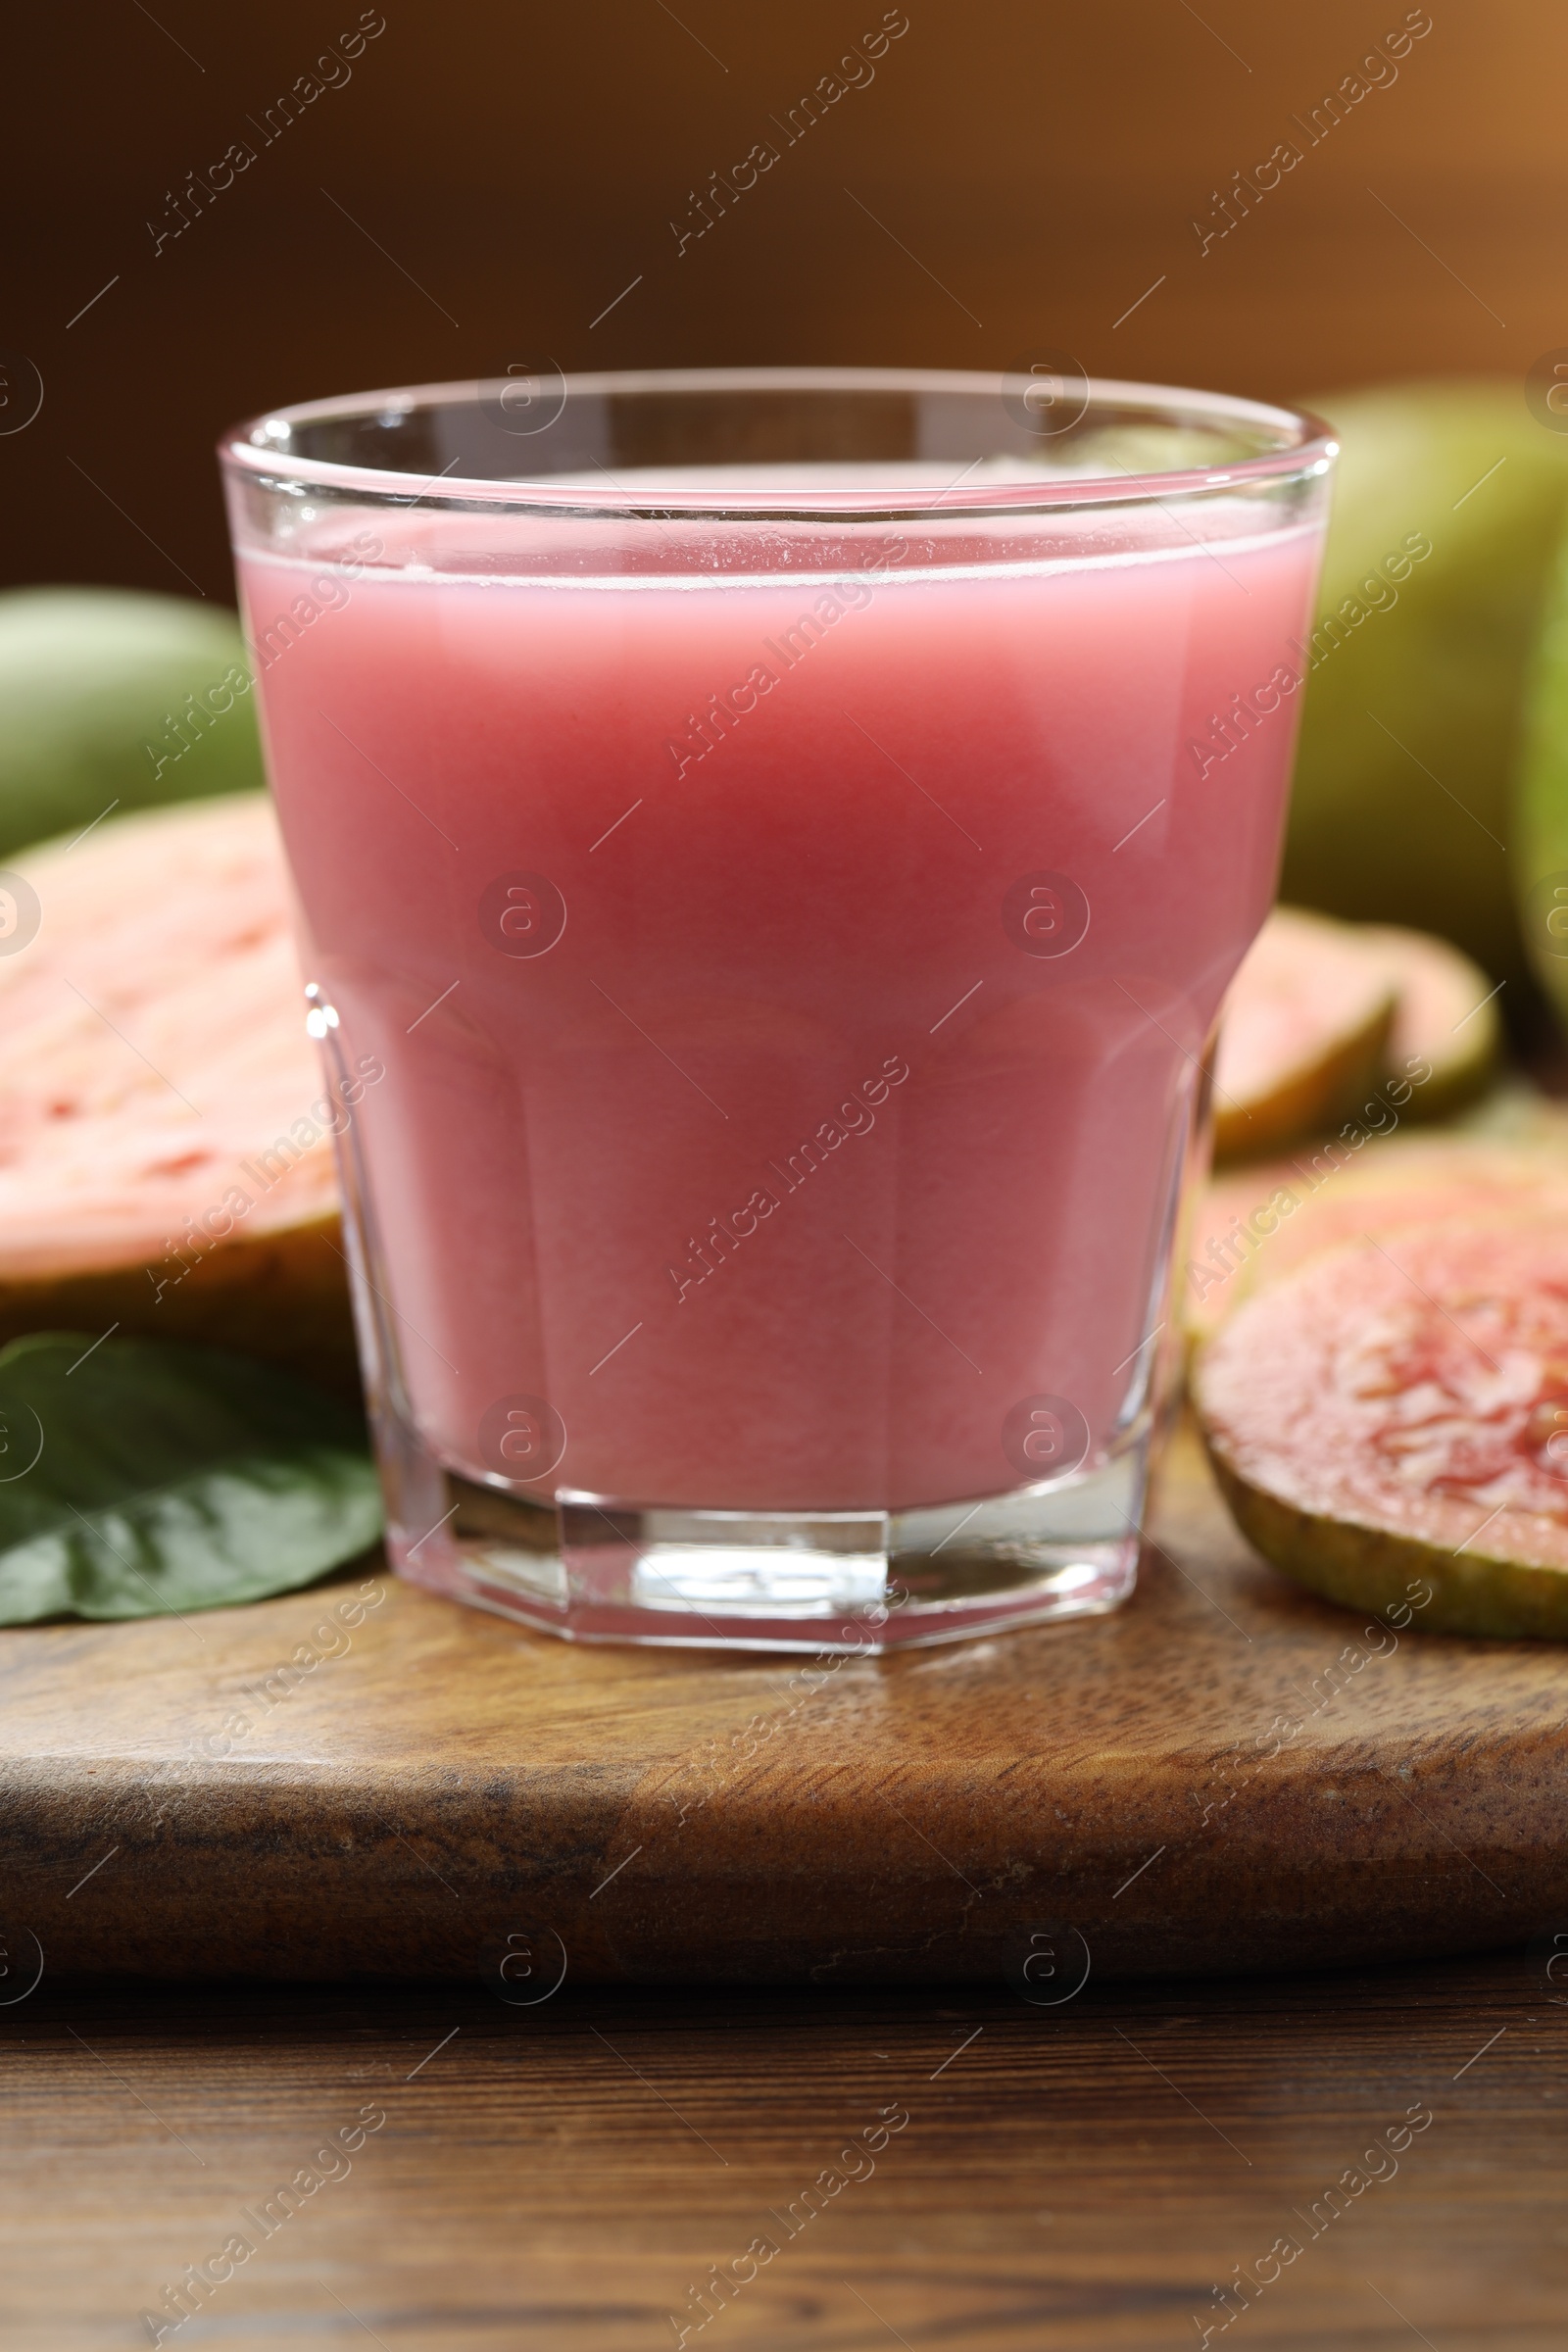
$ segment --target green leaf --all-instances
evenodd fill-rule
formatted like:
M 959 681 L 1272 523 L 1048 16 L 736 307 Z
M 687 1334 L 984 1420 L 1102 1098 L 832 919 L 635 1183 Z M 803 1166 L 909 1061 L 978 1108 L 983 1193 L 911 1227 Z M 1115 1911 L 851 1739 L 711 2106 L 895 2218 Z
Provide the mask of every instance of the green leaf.
M 69 1334 L 26 1336 L 0 1349 L 0 1624 L 28 1623 L 65 1613 L 90 1619 L 123 1619 L 226 1605 L 299 1588 L 374 1543 L 382 1527 L 379 1492 L 359 1417 L 343 1404 L 266 1365 L 218 1349 L 179 1343 Z

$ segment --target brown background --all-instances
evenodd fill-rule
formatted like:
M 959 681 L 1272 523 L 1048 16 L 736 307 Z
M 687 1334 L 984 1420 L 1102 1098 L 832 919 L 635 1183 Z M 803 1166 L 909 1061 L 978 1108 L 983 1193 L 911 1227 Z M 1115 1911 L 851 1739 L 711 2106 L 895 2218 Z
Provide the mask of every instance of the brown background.
M 273 404 L 380 384 L 469 376 L 550 357 L 565 368 L 797 362 L 1001 367 L 1043 345 L 1069 348 L 1089 368 L 1280 397 L 1412 372 L 1486 370 L 1521 377 L 1538 354 L 1568 341 L 1568 288 L 1560 265 L 1568 188 L 1568 15 L 1544 0 L 1432 0 L 1433 30 L 1234 234 L 1201 257 L 1191 224 L 1236 169 L 1250 170 L 1405 12 L 1403 0 L 1321 0 L 1310 9 L 1246 0 L 1095 0 L 1094 6 L 906 0 L 911 28 L 714 229 L 678 259 L 670 226 L 711 170 L 727 172 L 882 14 L 880 0 L 798 0 L 788 10 L 711 0 L 586 0 L 548 10 L 482 0 L 385 0 L 386 29 L 329 90 L 156 259 L 148 229 L 190 170 L 204 172 L 358 16 L 355 0 L 217 11 L 188 0 L 118 0 L 98 11 L 35 10 L 13 77 L 12 305 L 0 340 L 42 370 L 45 406 L 30 428 L 0 439 L 7 580 L 119 581 L 230 597 L 211 443 L 226 422 Z

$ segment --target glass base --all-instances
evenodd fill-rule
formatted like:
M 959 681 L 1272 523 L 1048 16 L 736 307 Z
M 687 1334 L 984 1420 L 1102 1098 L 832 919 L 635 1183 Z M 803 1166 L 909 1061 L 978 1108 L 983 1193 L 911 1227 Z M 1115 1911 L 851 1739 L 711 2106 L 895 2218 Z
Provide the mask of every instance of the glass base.
M 500 1482 L 481 1482 L 442 1466 L 406 1428 L 383 1420 L 380 1431 L 391 1520 L 387 1546 L 400 1573 L 435 1591 L 571 1640 L 785 1650 L 862 1652 L 954 1641 L 1115 1608 L 1134 1591 L 1148 1454 L 1148 1429 L 1136 1433 L 1106 1463 L 1061 1480 L 986 1498 L 907 1511 L 805 1513 L 679 1509 L 562 1491 L 550 1507 Z

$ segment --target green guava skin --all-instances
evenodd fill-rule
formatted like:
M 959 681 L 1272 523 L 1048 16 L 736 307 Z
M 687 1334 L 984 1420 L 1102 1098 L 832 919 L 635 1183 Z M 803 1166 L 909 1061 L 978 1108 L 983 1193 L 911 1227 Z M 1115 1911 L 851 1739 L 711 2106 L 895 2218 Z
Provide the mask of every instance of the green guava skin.
M 233 668 L 248 680 L 250 667 L 234 614 L 191 600 L 112 589 L 53 587 L 0 593 L 0 854 L 78 830 L 118 802 L 117 813 L 163 803 L 260 788 L 265 783 L 251 690 L 232 694 L 232 706 L 207 725 L 185 726 L 191 747 L 183 751 L 170 724 L 193 695 L 203 702 Z
M 1549 580 L 1535 658 L 1513 814 L 1513 859 L 1519 917 L 1533 969 L 1563 1026 L 1568 1029 L 1568 899 L 1554 904 L 1551 880 L 1559 875 L 1568 884 L 1568 540 L 1563 539 Z
M 1522 980 L 1529 966 L 1515 912 L 1509 840 L 1512 793 L 1537 627 L 1568 499 L 1568 431 L 1557 433 L 1535 419 L 1518 381 L 1429 381 L 1321 397 L 1304 404 L 1334 425 L 1343 442 L 1318 606 L 1318 629 L 1330 614 L 1346 618 L 1348 634 L 1309 670 L 1281 896 L 1345 917 L 1396 922 L 1443 933 L 1474 956 L 1494 979 Z M 1387 565 L 1418 534 L 1432 547 L 1399 581 Z M 1345 604 L 1358 595 L 1366 617 L 1349 621 Z

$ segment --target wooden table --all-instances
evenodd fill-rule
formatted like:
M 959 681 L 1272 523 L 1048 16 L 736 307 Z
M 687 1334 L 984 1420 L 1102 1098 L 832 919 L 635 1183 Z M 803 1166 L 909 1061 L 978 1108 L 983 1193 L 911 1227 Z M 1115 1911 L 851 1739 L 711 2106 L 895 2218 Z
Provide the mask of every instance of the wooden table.
M 1328 2352 L 1558 2352 L 1568 2306 L 1568 1984 L 1547 1978 L 1557 1921 L 1568 1981 L 1568 1833 L 1560 1647 L 1405 1640 L 1363 1672 L 1325 1676 L 1361 1623 L 1295 1592 L 1248 1556 L 1178 1447 L 1139 1600 L 1099 1624 L 845 1670 L 797 1717 L 774 1661 L 574 1651 L 392 1587 L 346 1647 L 263 1706 L 257 1682 L 356 1581 L 185 1627 L 52 1628 L 5 1638 L 0 1749 L 0 2315 L 5 2352 L 113 2352 L 161 2337 L 165 2345 L 501 2352 L 1156 2352 L 1203 2342 Z M 747 1724 L 760 1702 L 781 1726 L 746 1774 L 697 1774 L 694 1741 Z M 1068 1931 L 1026 1973 L 1008 1938 L 1038 1917 L 1086 1924 L 1094 1964 L 1084 1984 Z M 564 1920 L 568 1978 L 556 1988 L 545 1943 L 482 1956 L 485 1932 Z M 1172 1976 L 1355 1953 L 1360 1973 Z M 222 1752 L 190 1743 L 238 1697 L 255 1727 Z M 1300 1722 L 1272 1757 L 1236 1743 L 1289 1703 Z M 242 1982 L 136 1984 L 114 1969 Z M 1512 1939 L 1502 1957 L 1413 1958 Z M 33 1922 L 49 1961 L 31 1992 Z
M 565 1990 L 530 2009 L 467 1988 L 39 1991 L 0 2014 L 0 2303 L 7 2352 L 129 2352 L 167 2287 L 242 2233 L 257 2247 L 166 2346 L 287 2345 L 299 2352 L 664 2352 L 714 2264 L 730 2266 L 759 2238 L 778 2248 L 691 2344 L 739 2352 L 1156 2352 L 1199 2344 L 1217 2283 L 1264 2271 L 1276 2239 L 1301 2247 L 1214 2343 L 1331 2352 L 1559 2352 L 1568 2306 L 1568 2008 L 1539 1960 L 1515 1956 L 1363 1973 L 1089 1987 L 1058 2009 L 924 1991 L 686 1995 Z M 1431 2118 L 1396 2156 L 1364 2154 L 1411 2116 Z M 311 2166 L 318 2184 L 292 2209 L 275 2192 Z M 878 2118 L 908 2118 L 870 2155 Z

